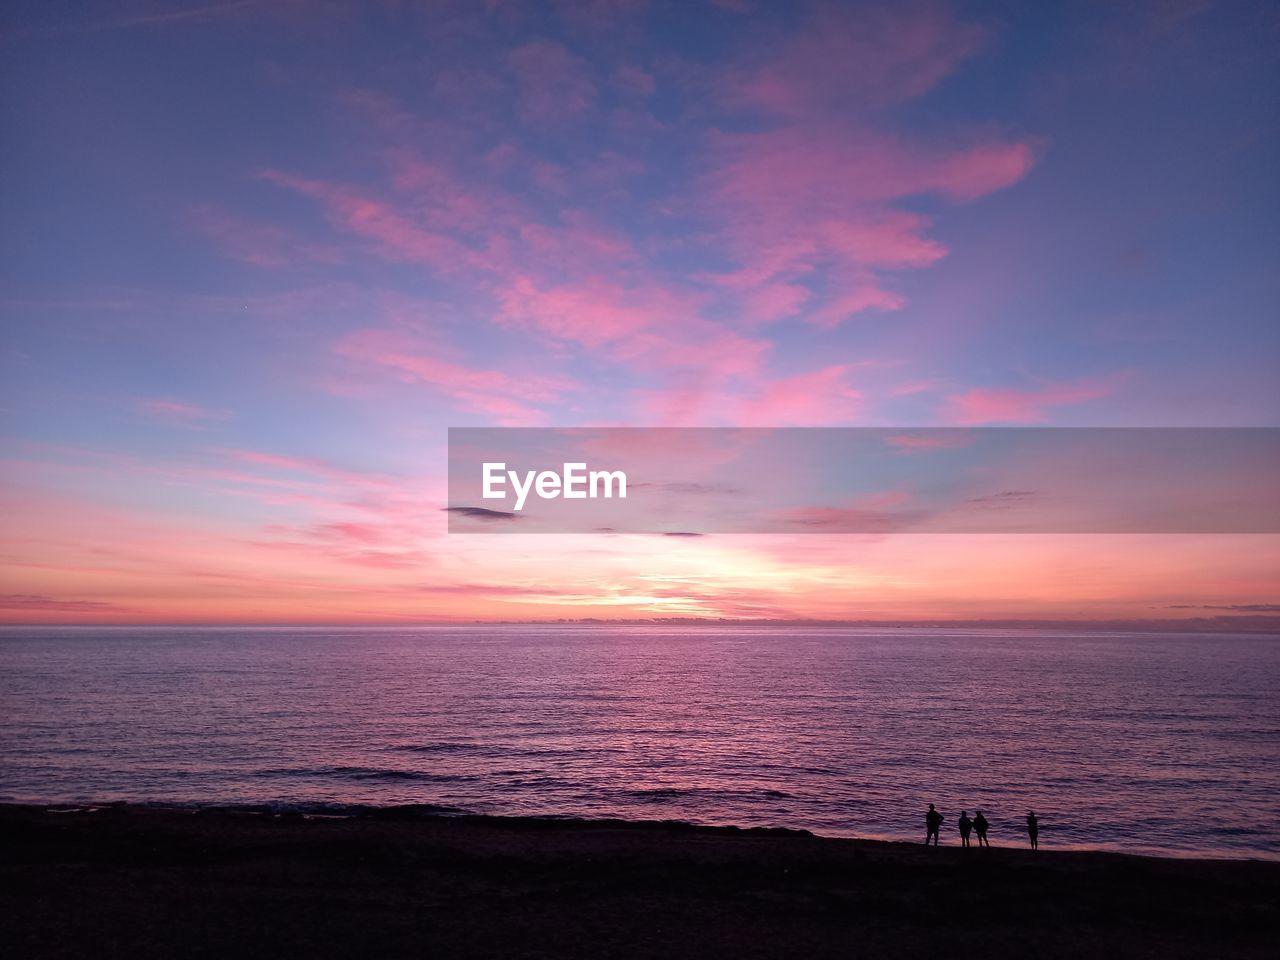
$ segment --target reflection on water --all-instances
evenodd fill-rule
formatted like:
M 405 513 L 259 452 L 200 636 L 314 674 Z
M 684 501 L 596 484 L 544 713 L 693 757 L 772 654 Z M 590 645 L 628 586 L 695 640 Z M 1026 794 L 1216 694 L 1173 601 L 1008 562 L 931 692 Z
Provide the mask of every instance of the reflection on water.
M 11 629 L 0 631 L 0 798 L 7 800 L 429 804 L 472 812 L 686 820 L 719 824 L 792 826 L 827 834 L 923 839 L 923 810 L 932 801 L 948 816 L 942 840 L 953 843 L 959 810 L 985 810 L 995 845 L 1026 842 L 1020 826 L 1028 806 L 1040 813 L 1042 845 L 1256 856 L 1280 856 L 1280 640 L 1266 636 L 1079 634 L 1055 631 L 574 625 L 385 629 Z

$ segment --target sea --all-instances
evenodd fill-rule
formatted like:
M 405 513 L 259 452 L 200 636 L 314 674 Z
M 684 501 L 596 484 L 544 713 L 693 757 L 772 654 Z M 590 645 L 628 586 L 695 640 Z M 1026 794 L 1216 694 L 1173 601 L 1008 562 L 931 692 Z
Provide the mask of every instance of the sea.
M 821 835 L 924 841 L 924 811 L 931 802 L 945 815 L 941 842 L 956 846 L 958 814 L 985 812 L 993 846 L 1025 846 L 1028 810 L 1039 816 L 1041 849 L 1086 848 L 1183 856 L 1280 859 L 1280 636 L 1031 629 L 568 624 L 478 625 L 400 628 L 96 628 L 0 628 L 0 801 L 13 803 L 253 806 L 337 816 L 395 804 L 443 813 L 686 821 L 701 824 L 804 829 Z

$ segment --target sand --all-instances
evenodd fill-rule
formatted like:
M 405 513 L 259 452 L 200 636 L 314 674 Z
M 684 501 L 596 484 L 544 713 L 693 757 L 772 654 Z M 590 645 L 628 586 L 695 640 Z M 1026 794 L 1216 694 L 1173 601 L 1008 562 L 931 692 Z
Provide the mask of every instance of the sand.
M 1269 957 L 1280 938 L 1280 862 L 1163 859 L 1100 853 L 957 848 L 815 837 L 801 832 L 716 829 L 673 824 L 425 816 L 405 809 L 343 820 L 224 810 L 165 810 L 120 806 L 89 812 L 0 806 L 3 890 L 0 937 L 8 957 L 430 957 L 577 958 L 930 957 Z

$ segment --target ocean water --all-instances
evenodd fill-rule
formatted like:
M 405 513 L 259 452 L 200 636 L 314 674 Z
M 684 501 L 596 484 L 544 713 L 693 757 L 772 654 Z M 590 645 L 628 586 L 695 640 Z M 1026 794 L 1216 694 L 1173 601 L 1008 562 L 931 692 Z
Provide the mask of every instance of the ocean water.
M 944 813 L 943 843 L 955 844 L 958 811 L 984 809 L 995 845 L 1025 845 L 1023 818 L 1030 807 L 1040 815 L 1042 847 L 1086 847 L 1186 855 L 1280 857 L 1280 638 L 1260 636 L 1098 633 L 1023 630 L 571 625 L 346 629 L 248 628 L 8 628 L 0 631 L 0 799 L 12 802 L 347 805 L 422 804 L 475 813 L 684 820 L 710 824 L 806 828 L 825 835 L 923 840 L 923 811 L 931 801 Z

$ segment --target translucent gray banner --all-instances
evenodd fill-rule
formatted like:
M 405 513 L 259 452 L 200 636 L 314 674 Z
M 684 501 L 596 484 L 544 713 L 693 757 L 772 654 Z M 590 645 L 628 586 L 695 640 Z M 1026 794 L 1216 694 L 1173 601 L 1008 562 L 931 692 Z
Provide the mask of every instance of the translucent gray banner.
M 449 431 L 449 525 L 450 533 L 635 533 L 691 536 L 725 533 L 1280 533 L 1280 428 L 454 428 Z

